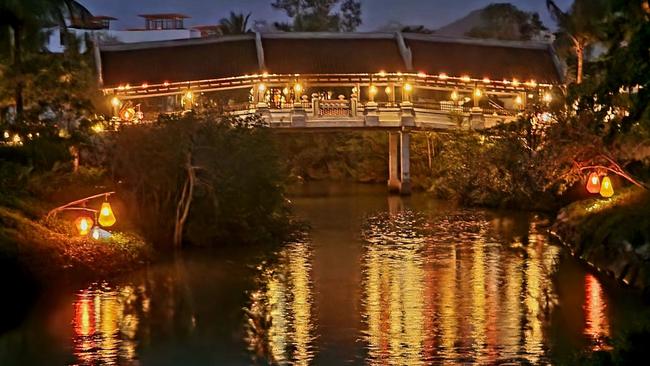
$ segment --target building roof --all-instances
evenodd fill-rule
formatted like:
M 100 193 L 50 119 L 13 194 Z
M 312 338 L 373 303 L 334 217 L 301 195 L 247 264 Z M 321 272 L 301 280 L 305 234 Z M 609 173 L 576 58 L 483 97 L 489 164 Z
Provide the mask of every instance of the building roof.
M 142 14 L 137 16 L 147 19 L 180 19 L 191 18 L 188 16 L 183 14 L 177 13 L 161 13 L 157 14 Z
M 390 33 L 269 33 L 220 37 L 211 39 L 187 39 L 183 40 L 107 46 L 101 48 L 102 75 L 105 87 L 116 87 L 120 85 L 131 84 L 195 81 L 247 75 L 265 72 L 276 74 L 332 74 L 392 72 L 422 72 L 435 75 L 445 73 L 451 76 L 469 76 L 475 78 L 534 80 L 539 83 L 558 84 L 562 79 L 555 55 L 550 45 L 543 43 L 494 41 L 462 38 L 452 38 L 429 35 Z
M 92 20 L 107 20 L 111 21 L 113 20 L 117 20 L 117 18 L 109 16 L 101 15 L 97 15 L 92 17 Z

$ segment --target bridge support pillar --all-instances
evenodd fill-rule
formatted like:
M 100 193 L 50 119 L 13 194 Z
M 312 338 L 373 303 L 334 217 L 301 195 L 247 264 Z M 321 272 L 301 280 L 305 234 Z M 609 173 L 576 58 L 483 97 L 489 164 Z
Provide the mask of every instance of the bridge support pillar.
M 411 193 L 410 170 L 410 132 L 389 132 L 389 171 L 388 188 L 390 193 L 398 193 L 404 195 L 408 195 Z
M 401 150 L 400 159 L 400 170 L 401 176 L 400 183 L 400 194 L 405 195 L 411 195 L 410 168 L 410 132 L 401 131 L 400 134 L 400 146 Z

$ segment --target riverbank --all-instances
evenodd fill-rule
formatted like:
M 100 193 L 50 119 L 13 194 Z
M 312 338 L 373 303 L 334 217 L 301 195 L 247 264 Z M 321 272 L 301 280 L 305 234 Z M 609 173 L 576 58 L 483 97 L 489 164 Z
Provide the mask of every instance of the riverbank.
M 17 269 L 19 274 L 29 279 L 38 286 L 46 286 L 55 279 L 75 280 L 111 277 L 132 270 L 145 264 L 152 258 L 153 248 L 139 236 L 130 232 L 113 232 L 111 237 L 98 241 L 86 236 L 73 235 L 61 222 L 54 221 L 46 222 L 41 219 L 42 215 L 33 216 L 20 209 L 0 206 L 0 260 L 4 267 Z
M 644 298 L 650 298 L 650 195 L 646 191 L 634 188 L 629 188 L 608 199 L 596 198 L 575 202 L 560 210 L 551 231 L 574 255 L 599 271 L 619 281 L 644 291 Z

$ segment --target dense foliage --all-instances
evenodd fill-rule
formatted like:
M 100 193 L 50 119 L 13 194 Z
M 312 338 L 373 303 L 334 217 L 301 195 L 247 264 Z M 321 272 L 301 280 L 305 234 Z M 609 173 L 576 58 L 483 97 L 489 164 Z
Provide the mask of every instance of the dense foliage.
M 179 210 L 188 209 L 184 230 L 185 241 L 197 245 L 214 245 L 219 239 L 221 244 L 232 242 L 269 240 L 275 238 L 286 229 L 286 214 L 283 193 L 284 178 L 281 171 L 273 142 L 257 117 L 243 120 L 226 117 L 189 115 L 185 117 L 162 118 L 157 124 L 126 127 L 116 135 L 112 165 L 115 178 L 123 182 L 121 190 L 127 192 L 141 227 L 149 237 L 163 243 L 169 243 L 179 219 Z
M 336 32 L 341 31 L 350 32 L 355 30 L 362 23 L 361 16 L 361 3 L 357 0 L 274 0 L 272 6 L 277 9 L 284 11 L 291 20 L 289 23 L 275 23 L 276 28 L 286 31 L 305 32 L 327 31 Z
M 480 14 L 482 23 L 469 30 L 466 35 L 470 37 L 506 40 L 529 40 L 540 37 L 547 29 L 540 20 L 539 14 L 526 12 L 509 3 L 493 3 L 482 9 Z

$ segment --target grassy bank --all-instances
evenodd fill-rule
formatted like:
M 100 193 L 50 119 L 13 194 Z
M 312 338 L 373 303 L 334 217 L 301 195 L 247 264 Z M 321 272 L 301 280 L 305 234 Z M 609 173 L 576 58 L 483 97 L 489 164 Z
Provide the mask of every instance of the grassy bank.
M 31 278 L 41 285 L 46 285 L 54 278 L 63 278 L 88 279 L 113 275 L 130 270 L 141 265 L 152 257 L 151 247 L 137 235 L 127 232 L 114 232 L 110 238 L 99 241 L 94 240 L 87 236 L 74 235 L 65 223 L 57 220 L 46 222 L 21 209 L 0 206 L 0 261 L 6 265 L 21 269 L 22 274 Z
M 598 269 L 619 280 L 641 289 L 650 295 L 650 195 L 647 191 L 636 188 L 629 188 L 608 199 L 596 198 L 575 202 L 560 210 L 552 230 L 572 251 L 575 255 Z

